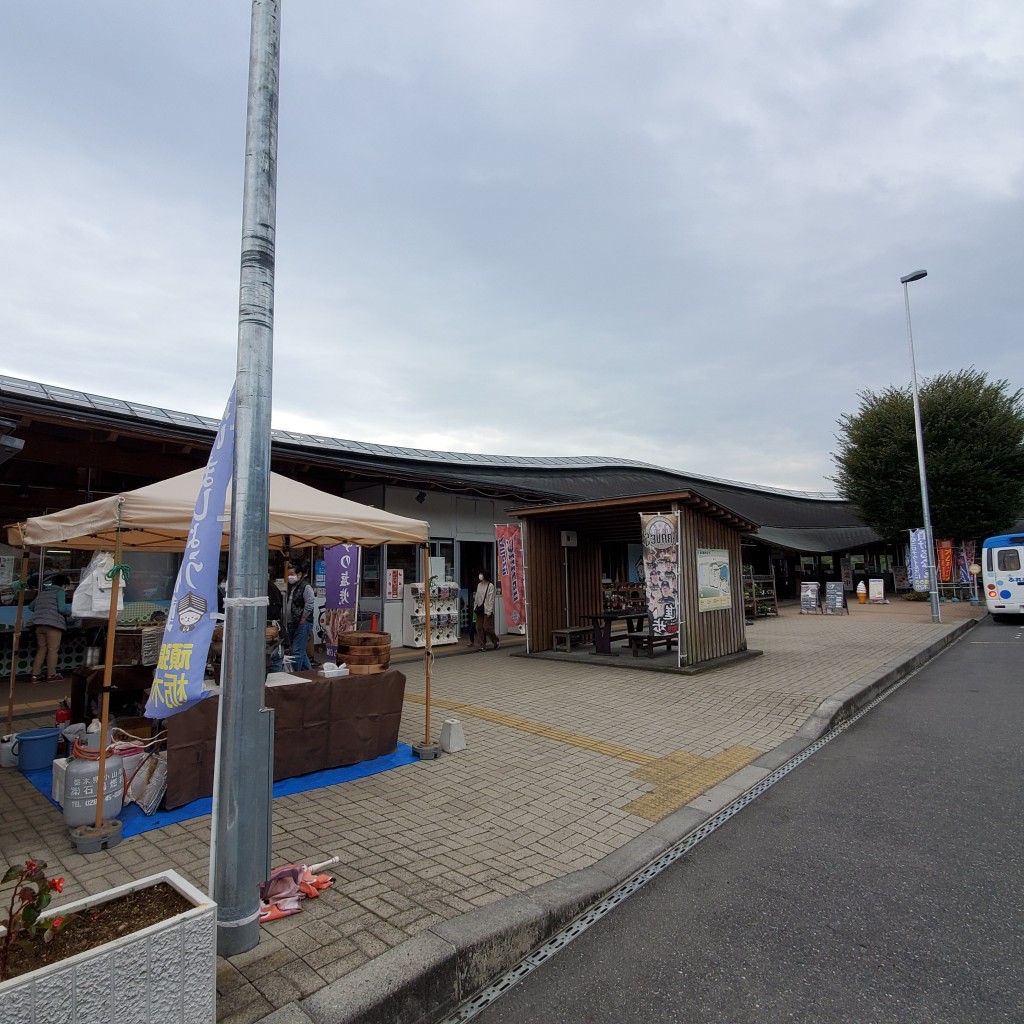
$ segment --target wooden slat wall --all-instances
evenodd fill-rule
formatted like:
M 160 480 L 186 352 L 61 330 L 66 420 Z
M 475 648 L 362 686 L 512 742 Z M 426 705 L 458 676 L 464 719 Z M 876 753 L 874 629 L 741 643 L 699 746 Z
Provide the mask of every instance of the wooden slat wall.
M 566 577 L 563 561 L 563 550 L 569 558 L 568 579 L 569 625 L 587 624 L 582 621 L 581 615 L 602 610 L 600 547 L 598 539 L 578 533 L 578 547 L 562 549 L 559 526 L 538 520 L 530 520 L 524 533 L 524 555 L 526 563 L 527 623 L 528 647 L 530 651 L 552 650 L 551 631 L 566 626 L 565 600 L 566 596 Z
M 735 530 L 691 508 L 683 507 L 681 511 L 682 554 L 681 587 L 685 623 L 683 628 L 686 636 L 685 664 L 692 665 L 746 649 L 742 593 L 741 552 L 741 535 Z M 720 548 L 728 550 L 732 599 L 732 608 L 701 613 L 698 609 L 698 583 L 696 553 L 697 548 Z
M 681 512 L 682 560 L 680 585 L 686 643 L 684 664 L 692 665 L 746 649 L 742 594 L 740 533 L 696 509 L 683 505 Z M 526 580 L 528 651 L 552 650 L 551 631 L 566 626 L 566 580 L 562 553 L 569 557 L 568 590 L 568 625 L 586 625 L 581 616 L 603 610 L 600 539 L 577 531 L 578 547 L 562 549 L 560 524 L 531 518 L 524 529 Z M 699 613 L 698 608 L 696 548 L 723 548 L 729 552 L 732 594 L 731 609 Z

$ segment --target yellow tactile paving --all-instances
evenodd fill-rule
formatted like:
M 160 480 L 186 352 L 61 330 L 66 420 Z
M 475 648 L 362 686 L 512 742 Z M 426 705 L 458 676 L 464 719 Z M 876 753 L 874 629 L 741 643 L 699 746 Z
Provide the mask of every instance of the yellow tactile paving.
M 550 739 L 589 751 L 633 763 L 647 765 L 658 761 L 656 757 L 621 746 L 549 726 L 545 726 L 516 716 L 463 703 L 432 699 L 431 706 L 475 717 L 489 722 Z M 425 696 L 406 692 L 405 698 L 407 702 L 425 704 Z
M 538 724 L 519 717 L 463 703 L 432 699 L 431 706 L 482 719 L 492 723 L 557 741 L 592 752 L 642 765 L 631 777 L 655 785 L 655 790 L 627 804 L 623 809 L 647 820 L 657 821 L 683 806 L 755 759 L 761 752 L 745 746 L 735 745 L 716 755 L 706 758 L 678 750 L 661 758 L 571 732 Z M 406 693 L 405 699 L 411 703 L 426 704 L 424 695 Z
M 687 804 L 706 791 L 724 780 L 759 756 L 760 752 L 748 747 L 736 745 L 707 759 L 683 752 L 675 752 L 632 773 L 632 777 L 655 784 L 657 789 L 625 805 L 624 810 L 652 821 L 658 821 Z

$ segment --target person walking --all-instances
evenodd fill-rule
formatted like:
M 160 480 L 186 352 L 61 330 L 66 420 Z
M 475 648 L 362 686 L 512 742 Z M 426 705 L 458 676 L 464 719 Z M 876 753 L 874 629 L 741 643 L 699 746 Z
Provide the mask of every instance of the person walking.
M 500 644 L 494 629 L 494 616 L 495 588 L 487 570 L 482 570 L 478 576 L 478 585 L 475 592 L 474 603 L 474 608 L 476 619 L 476 634 L 478 643 L 477 652 L 485 651 L 488 636 L 492 639 L 493 649 L 499 649 Z
M 71 613 L 66 599 L 65 589 L 70 583 L 69 577 L 63 574 L 57 574 L 47 583 L 28 606 L 32 611 L 32 624 L 35 629 L 37 649 L 33 663 L 31 677 L 32 684 L 38 682 L 45 659 L 48 673 L 45 681 L 55 681 L 63 678 L 57 671 L 59 651 L 66 625 L 66 616 Z
M 307 646 L 312 627 L 315 593 L 308 579 L 308 567 L 305 562 L 298 561 L 289 563 L 288 588 L 285 605 L 287 611 L 288 631 L 293 671 L 307 671 L 313 669 L 308 654 Z

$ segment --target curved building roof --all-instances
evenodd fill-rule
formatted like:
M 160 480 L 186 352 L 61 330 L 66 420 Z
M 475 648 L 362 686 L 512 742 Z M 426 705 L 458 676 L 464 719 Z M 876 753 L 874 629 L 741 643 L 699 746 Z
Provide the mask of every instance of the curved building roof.
M 547 504 L 690 490 L 758 525 L 757 535 L 770 544 L 802 551 L 835 551 L 879 540 L 847 503 L 832 493 L 797 491 L 678 471 L 635 460 L 600 456 L 518 456 L 438 451 L 408 446 L 390 446 L 273 429 L 272 441 L 275 457 L 314 462 L 322 466 L 347 470 L 401 484 L 502 499 L 521 504 Z M 80 422 L 147 426 L 172 435 L 212 438 L 219 422 L 211 418 L 0 375 L 0 403 L 7 408 L 50 412 Z

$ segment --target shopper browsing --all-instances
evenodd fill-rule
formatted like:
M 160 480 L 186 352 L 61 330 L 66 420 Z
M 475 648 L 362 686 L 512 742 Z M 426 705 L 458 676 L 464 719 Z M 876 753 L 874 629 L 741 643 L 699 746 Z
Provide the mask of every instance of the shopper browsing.
M 287 612 L 288 630 L 293 671 L 303 671 L 313 669 L 308 654 L 307 647 L 312 627 L 315 593 L 307 577 L 308 567 L 305 562 L 293 562 L 289 565 L 287 594 L 285 604 Z
M 66 598 L 65 589 L 70 583 L 69 577 L 63 574 L 57 574 L 48 582 L 28 606 L 33 611 L 32 624 L 35 629 L 37 648 L 32 668 L 31 683 L 37 683 L 45 660 L 48 673 L 46 681 L 60 680 L 62 676 L 57 672 L 59 651 L 66 625 L 66 616 L 71 613 Z
M 490 637 L 495 650 L 499 648 L 500 644 L 494 629 L 494 616 L 495 588 L 490 579 L 490 573 L 486 570 L 482 570 L 478 576 L 478 585 L 476 589 L 474 600 L 474 608 L 476 619 L 476 633 L 478 646 L 477 650 L 482 651 L 486 649 L 487 638 Z

